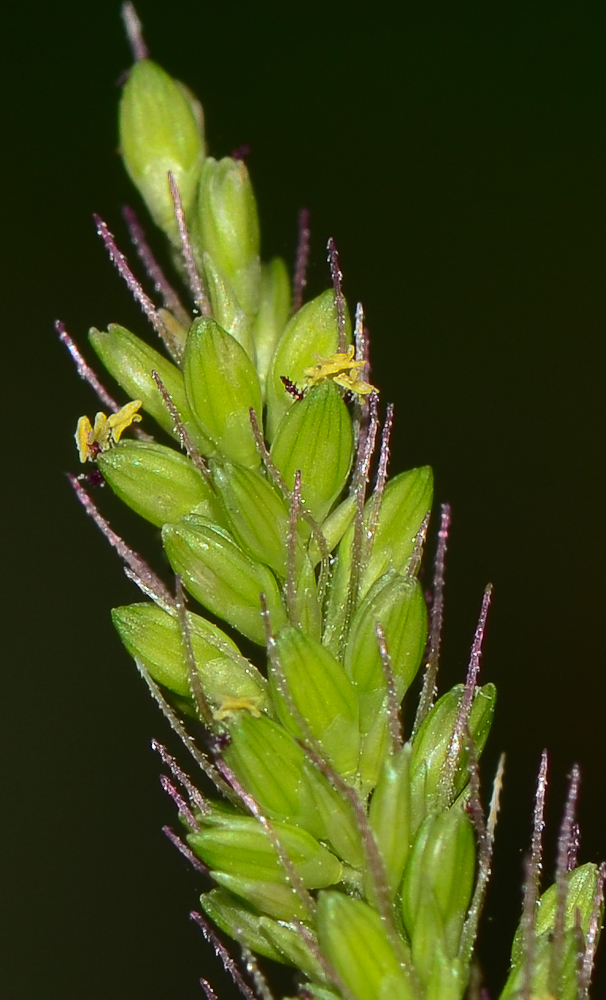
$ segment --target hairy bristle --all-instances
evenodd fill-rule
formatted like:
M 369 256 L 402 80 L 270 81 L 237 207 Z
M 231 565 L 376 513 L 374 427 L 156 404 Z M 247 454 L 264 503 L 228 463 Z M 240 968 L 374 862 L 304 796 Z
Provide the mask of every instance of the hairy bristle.
M 334 290 L 337 316 L 338 334 L 338 351 L 343 354 L 347 348 L 346 325 L 346 311 L 345 300 L 342 288 L 342 273 L 340 269 L 339 256 L 334 239 L 332 237 L 328 239 L 327 249 L 328 253 L 327 258 L 329 263 L 332 282 Z
M 189 286 L 195 306 L 201 316 L 212 316 L 212 310 L 201 279 L 196 266 L 193 249 L 186 223 L 179 190 L 173 174 L 169 170 L 168 175 L 169 184 L 174 206 L 174 212 L 181 244 L 181 252 Z
M 219 938 L 211 924 L 197 911 L 192 911 L 189 916 L 198 926 L 206 939 L 211 945 L 221 961 L 224 968 L 242 995 L 247 1000 L 258 1000 L 253 992 L 244 979 L 236 963 Z
M 177 292 L 167 279 L 161 267 L 157 261 L 146 239 L 145 233 L 133 209 L 129 206 L 123 206 L 122 212 L 131 240 L 148 276 L 152 282 L 156 293 L 161 296 L 164 306 L 173 313 L 176 320 L 187 329 L 192 320 L 184 307 Z
M 309 257 L 310 243 L 309 210 L 304 208 L 299 211 L 298 224 L 298 238 L 292 287 L 292 295 L 291 314 L 295 313 L 302 307 L 304 291 L 307 280 L 307 270 Z
M 414 736 L 433 704 L 436 692 L 436 681 L 439 664 L 439 659 L 443 622 L 445 570 L 445 561 L 451 517 L 450 505 L 444 503 L 441 507 L 441 520 L 434 566 L 433 592 L 430 619 L 428 654 L 427 663 L 413 730 Z
M 95 212 L 93 216 L 97 231 L 103 241 L 110 259 L 125 282 L 129 290 L 158 335 L 160 336 L 172 357 L 178 361 L 181 355 L 181 347 L 176 342 L 164 323 L 152 301 L 144 291 L 140 283 L 135 277 L 129 265 L 125 256 L 118 248 L 114 237 L 107 225 Z
M 139 18 L 133 3 L 128 0 L 121 6 L 121 15 L 134 60 L 137 61 L 148 57 L 148 49 L 143 37 L 142 30 L 142 24 Z

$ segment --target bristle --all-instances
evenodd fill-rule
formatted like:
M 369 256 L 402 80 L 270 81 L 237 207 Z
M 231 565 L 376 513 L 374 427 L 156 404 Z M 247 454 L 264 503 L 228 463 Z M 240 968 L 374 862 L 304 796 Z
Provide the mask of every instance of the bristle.
M 167 776 L 161 774 L 160 779 L 160 783 L 163 789 L 175 803 L 180 817 L 184 819 L 191 831 L 199 832 L 201 828 L 189 806 L 177 789 Z
M 403 743 L 402 725 L 400 715 L 400 710 L 396 694 L 395 684 L 391 661 L 382 625 L 378 621 L 375 626 L 375 630 L 381 658 L 381 662 L 386 682 L 387 706 L 387 712 L 391 745 L 391 753 L 395 754 L 401 747 Z
M 145 665 L 139 658 L 135 657 L 135 663 L 140 674 L 145 681 L 153 698 L 156 702 L 172 729 L 187 749 L 203 772 L 210 780 L 221 794 L 225 795 L 232 803 L 238 801 L 231 788 L 221 777 L 216 767 L 197 746 L 194 739 L 186 730 L 183 724 L 174 711 L 159 687 L 151 676 Z
M 211 986 L 206 979 L 200 978 L 199 982 L 202 988 L 205 993 L 207 1000 L 218 1000 L 217 994 L 214 991 Z
M 285 591 L 286 603 L 289 620 L 294 627 L 299 625 L 297 609 L 296 565 L 298 534 L 298 529 L 301 507 L 301 472 L 297 469 L 289 506 L 289 525 L 287 535 L 287 549 Z
M 459 949 L 459 954 L 467 965 L 471 960 L 478 932 L 478 926 L 490 878 L 493 849 L 493 829 L 486 825 L 480 794 L 480 776 L 478 760 L 468 727 L 466 727 L 466 737 L 469 756 L 469 793 L 467 809 L 475 829 L 478 847 L 477 876 L 473 895 L 464 924 Z
M 156 370 L 152 369 L 151 375 L 157 385 L 166 406 L 174 422 L 176 430 L 179 436 L 180 444 L 204 479 L 210 483 L 210 474 L 207 462 L 198 451 L 187 430 L 181 419 L 179 412 L 172 398 L 168 392 Z
M 525 862 L 523 907 L 521 925 L 523 937 L 523 948 L 524 962 L 523 969 L 522 1000 L 532 1000 L 532 976 L 534 965 L 536 934 L 536 913 L 540 890 L 540 878 L 542 867 L 542 838 L 545 822 L 544 818 L 548 760 L 546 751 L 543 751 L 538 775 L 533 816 L 533 828 L 530 853 Z
M 147 295 L 129 267 L 126 257 L 118 248 L 113 235 L 104 221 L 95 212 L 93 216 L 98 234 L 101 236 L 109 256 L 131 293 L 173 357 L 178 361 L 181 354 L 181 349 L 167 329 L 151 299 Z
M 305 886 L 286 850 L 284 848 L 271 822 L 265 815 L 252 795 L 247 792 L 234 773 L 222 759 L 218 758 L 216 762 L 217 769 L 224 780 L 238 797 L 239 801 L 259 823 L 264 830 L 273 847 L 284 870 L 287 880 L 292 887 L 311 919 L 315 913 L 315 902 Z
M 146 239 L 144 231 L 133 209 L 129 206 L 123 206 L 122 212 L 131 240 L 148 276 L 153 283 L 154 289 L 162 298 L 164 306 L 173 313 L 176 320 L 187 329 L 191 323 L 191 318 L 185 309 L 177 292 L 169 282 L 154 255 Z
M 312 762 L 341 796 L 351 807 L 355 815 L 366 858 L 366 869 L 371 879 L 372 892 L 375 897 L 372 901 L 380 915 L 386 932 L 402 965 L 406 966 L 409 962 L 410 958 L 395 925 L 393 909 L 390 899 L 384 864 L 369 823 L 367 813 L 356 790 L 349 785 L 345 781 L 324 757 L 310 743 L 300 742 L 303 749 Z
M 443 504 L 441 508 L 441 519 L 434 568 L 433 597 L 430 616 L 429 645 L 428 655 L 422 690 L 413 729 L 413 737 L 431 708 L 435 699 L 437 674 L 439 665 L 439 659 L 443 622 L 445 569 L 445 561 L 451 517 L 451 510 L 449 504 Z
M 304 291 L 307 281 L 307 273 L 310 245 L 309 210 L 304 208 L 299 211 L 298 224 L 298 238 L 292 287 L 292 297 L 291 314 L 295 313 L 302 307 Z
M 178 615 L 182 646 L 187 664 L 189 690 L 200 719 L 206 726 L 211 727 L 213 722 L 213 716 L 202 687 L 191 640 L 191 631 L 187 615 L 184 593 L 180 576 L 178 574 L 175 579 L 176 585 L 176 592 L 175 605 Z
M 465 687 L 461 701 L 442 774 L 440 784 L 443 801 L 445 805 L 451 800 L 454 778 L 465 733 L 467 727 L 477 683 L 480 666 L 480 658 L 488 611 L 490 604 L 492 587 L 490 583 L 486 588 L 483 597 L 481 609 L 472 645 Z
M 208 814 L 209 810 L 209 806 L 206 800 L 180 767 L 175 759 L 159 741 L 152 739 L 151 744 L 151 748 L 158 753 L 163 763 L 167 765 L 175 778 L 187 792 L 191 803 L 203 814 Z
M 69 352 L 75 364 L 79 376 L 91 386 L 104 406 L 114 412 L 119 410 L 120 406 L 101 383 L 93 369 L 88 365 L 76 344 L 66 329 L 62 321 L 56 320 L 54 326 L 59 336 L 60 342 L 64 344 Z
M 555 997 L 559 988 L 564 957 L 564 938 L 568 883 L 566 877 L 569 870 L 569 858 L 574 836 L 577 803 L 580 781 L 580 771 L 576 763 L 572 769 L 566 803 L 558 840 L 558 847 L 555 878 L 557 897 L 557 903 L 553 931 L 553 944 L 549 972 L 549 986 Z
M 174 205 L 174 211 L 181 244 L 181 251 L 189 286 L 196 309 L 201 316 L 212 316 L 212 310 L 195 263 L 194 254 L 185 219 L 179 189 L 173 174 L 169 170 L 168 177 L 171 194 Z
M 137 61 L 148 57 L 148 49 L 143 37 L 142 30 L 142 24 L 135 9 L 134 4 L 128 0 L 121 6 L 121 15 L 134 60 Z
M 244 979 L 236 963 L 224 945 L 223 945 L 211 924 L 207 922 L 203 916 L 196 911 L 192 911 L 189 916 L 198 926 L 201 930 L 205 938 L 212 946 L 216 954 L 220 959 L 225 970 L 230 976 L 242 995 L 247 1000 L 258 1000 L 253 992 Z
M 87 513 L 92 519 L 112 546 L 118 553 L 136 578 L 141 579 L 149 592 L 156 596 L 159 604 L 167 605 L 174 608 L 175 602 L 165 585 L 144 560 L 128 546 L 110 526 L 106 519 L 102 516 L 94 503 L 77 478 L 73 474 L 68 474 L 68 479 L 78 498 Z
M 260 968 L 256 960 L 254 955 L 246 945 L 241 943 L 242 953 L 242 960 L 247 971 L 254 985 L 259 1000 L 275 1000 L 275 999 L 267 981 Z
M 343 643 L 358 600 L 358 586 L 363 567 L 363 560 L 369 557 L 373 538 L 364 538 L 364 511 L 371 459 L 374 452 L 379 423 L 378 416 L 378 396 L 373 392 L 370 397 L 370 420 L 364 440 L 364 452 L 358 455 L 352 488 L 355 492 L 356 504 L 351 554 L 351 570 L 346 601 L 346 612 L 341 637 L 341 644 Z
M 342 288 L 342 273 L 340 269 L 339 256 L 334 239 L 332 237 L 328 239 L 327 249 L 328 253 L 327 258 L 329 263 L 331 275 L 335 296 L 335 302 L 337 314 L 338 338 L 338 351 L 341 353 L 345 352 L 347 344 L 346 331 L 346 311 L 345 301 Z

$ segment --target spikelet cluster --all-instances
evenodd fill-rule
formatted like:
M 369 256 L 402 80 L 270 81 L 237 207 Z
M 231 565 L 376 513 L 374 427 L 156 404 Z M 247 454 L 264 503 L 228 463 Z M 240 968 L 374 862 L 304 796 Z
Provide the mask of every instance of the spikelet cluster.
M 138 294 L 165 346 L 159 350 L 120 325 L 90 332 L 90 345 L 128 398 L 107 417 L 81 418 L 76 435 L 80 457 L 136 513 L 161 530 L 163 550 L 177 580 L 176 593 L 163 586 L 122 548 L 132 575 L 152 599 L 113 609 L 114 627 L 178 730 L 189 717 L 201 720 L 207 738 L 196 753 L 216 789 L 202 796 L 185 778 L 183 798 L 173 787 L 183 829 L 181 846 L 209 876 L 200 904 L 210 921 L 251 953 L 297 969 L 299 995 L 320 1000 L 461 1000 L 476 981 L 471 975 L 478 919 L 488 878 L 496 802 L 486 825 L 480 803 L 476 768 L 494 717 L 495 689 L 477 684 L 480 647 L 489 594 L 485 598 L 467 681 L 436 699 L 434 692 L 440 609 L 440 565 L 431 626 L 418 572 L 432 499 L 432 470 L 420 467 L 387 479 L 389 409 L 380 432 L 378 392 L 369 381 L 366 337 L 360 308 L 353 324 L 340 285 L 336 250 L 329 248 L 334 286 L 304 305 L 281 260 L 261 261 L 258 212 L 248 170 L 241 158 L 207 156 L 201 107 L 190 91 L 144 55 L 131 68 L 120 105 L 120 147 L 126 168 L 170 246 L 177 266 L 189 284 L 196 309 L 190 315 L 167 285 L 162 309 Z M 601 875 L 593 864 L 571 869 L 563 860 L 557 884 L 539 897 L 540 846 L 535 842 L 529 866 L 526 910 L 513 946 L 511 972 L 501 1000 L 575 1000 L 586 993 L 601 915 Z M 423 663 L 425 679 L 413 729 L 405 739 L 400 719 L 406 695 Z M 129 271 L 102 222 L 100 233 L 128 279 Z

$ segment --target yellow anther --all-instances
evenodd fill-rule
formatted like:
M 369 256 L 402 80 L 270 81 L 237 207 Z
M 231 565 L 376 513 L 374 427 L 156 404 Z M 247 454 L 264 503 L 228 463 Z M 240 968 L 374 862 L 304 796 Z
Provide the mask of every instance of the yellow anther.
M 246 710 L 255 718 L 259 718 L 262 714 L 258 707 L 262 701 L 262 696 L 248 697 L 239 697 L 227 695 L 222 696 L 221 704 L 219 708 L 213 711 L 213 719 L 217 721 L 221 721 L 236 714 L 237 711 Z
M 128 403 L 118 411 L 110 415 L 107 419 L 107 425 L 109 432 L 109 445 L 118 443 L 122 433 L 134 422 L 140 422 L 141 417 L 137 412 L 142 404 L 142 400 L 135 400 Z
M 375 391 L 375 387 L 359 378 L 359 371 L 366 363 L 362 360 L 354 360 L 354 346 L 350 345 L 345 353 L 336 353 L 326 359 L 316 355 L 317 363 L 304 371 L 307 386 L 312 386 L 327 380 L 331 380 L 347 390 L 359 395 L 367 395 Z
M 85 463 L 88 460 L 94 460 L 99 453 L 107 451 L 120 440 L 122 434 L 132 423 L 141 421 L 141 416 L 136 412 L 142 405 L 142 400 L 135 400 L 128 403 L 118 411 L 107 416 L 102 412 L 96 413 L 94 427 L 87 416 L 82 416 L 78 422 L 75 437 L 81 463 Z

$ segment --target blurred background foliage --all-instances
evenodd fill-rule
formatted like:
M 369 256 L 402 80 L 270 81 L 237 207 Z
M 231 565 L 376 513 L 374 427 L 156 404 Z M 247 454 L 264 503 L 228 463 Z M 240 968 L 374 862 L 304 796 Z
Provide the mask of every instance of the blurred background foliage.
M 441 690 L 463 677 L 484 584 L 495 584 L 482 675 L 498 686 L 497 719 L 483 763 L 487 783 L 502 749 L 507 752 L 506 789 L 481 945 L 492 990 L 502 985 L 519 908 L 522 856 L 528 844 L 534 782 L 542 747 L 551 753 L 547 871 L 550 876 L 566 777 L 574 760 L 582 765 L 582 862 L 606 857 L 603 720 L 606 685 L 600 608 L 605 604 L 603 413 L 606 235 L 606 12 L 601 5 L 376 3 L 364 9 L 340 2 L 296 5 L 140 0 L 138 8 L 153 57 L 194 89 L 204 103 L 211 153 L 221 156 L 246 143 L 262 219 L 264 252 L 293 260 L 298 208 L 310 208 L 312 235 L 311 297 L 329 284 L 324 247 L 331 234 L 338 243 L 350 306 L 362 299 L 373 338 L 373 380 L 396 406 L 392 472 L 428 462 L 436 469 L 436 499 L 453 504 Z M 146 325 L 106 258 L 90 216 L 99 211 L 126 250 L 121 204 L 139 206 L 116 154 L 117 81 L 130 62 L 116 3 L 64 3 L 36 8 L 13 5 L 3 18 L 3 414 L 4 694 L 5 882 L 9 884 L 4 995 L 28 1000 L 48 992 L 61 998 L 200 997 L 197 977 L 217 968 L 186 914 L 196 903 L 197 880 L 159 832 L 174 812 L 158 785 L 159 762 L 148 747 L 152 734 L 172 742 L 110 625 L 109 607 L 137 599 L 112 553 L 72 497 L 62 472 L 78 470 L 72 436 L 78 416 L 97 407 L 52 332 L 58 316 L 83 346 L 88 328 L 116 321 L 144 333 Z M 102 506 L 131 543 L 151 555 L 158 550 L 154 531 L 139 524 L 105 492 Z M 603 995 L 604 963 L 593 993 Z

